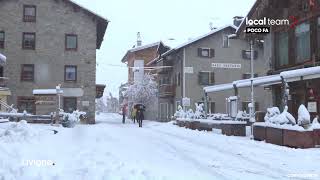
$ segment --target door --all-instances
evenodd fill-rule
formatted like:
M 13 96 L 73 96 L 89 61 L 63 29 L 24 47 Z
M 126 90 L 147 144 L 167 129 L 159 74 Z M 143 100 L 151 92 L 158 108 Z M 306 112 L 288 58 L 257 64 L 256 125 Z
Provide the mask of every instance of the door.
M 160 119 L 166 121 L 168 120 L 168 103 L 160 103 Z

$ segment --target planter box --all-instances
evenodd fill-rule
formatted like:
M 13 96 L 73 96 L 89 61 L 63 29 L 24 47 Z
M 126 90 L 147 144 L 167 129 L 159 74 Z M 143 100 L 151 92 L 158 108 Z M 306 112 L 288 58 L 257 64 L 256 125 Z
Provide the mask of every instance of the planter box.
M 262 141 L 266 140 L 266 127 L 262 126 L 253 126 L 253 132 L 254 140 Z
M 320 145 L 320 129 L 314 129 L 313 131 L 314 141 L 315 146 L 316 145 Z
M 221 126 L 223 125 L 219 124 L 210 124 L 210 127 L 214 129 L 222 129 Z
M 199 128 L 200 126 L 200 122 L 198 121 L 191 121 L 190 125 L 190 129 L 195 130 Z
M 269 143 L 277 145 L 283 146 L 283 129 L 281 129 L 270 127 L 266 127 L 266 142 Z
M 221 124 L 222 134 L 229 136 L 246 136 L 246 125 L 244 124 Z
M 209 124 L 205 123 L 200 123 L 199 126 L 198 130 L 203 131 L 212 131 L 212 128 Z
M 314 137 L 313 139 L 314 133 L 313 131 L 301 131 L 293 130 L 283 129 L 283 142 L 284 146 L 286 146 L 296 148 L 311 148 L 315 147 L 314 142 Z
M 189 121 L 184 121 L 184 123 L 183 123 L 185 128 L 191 129 L 191 122 Z

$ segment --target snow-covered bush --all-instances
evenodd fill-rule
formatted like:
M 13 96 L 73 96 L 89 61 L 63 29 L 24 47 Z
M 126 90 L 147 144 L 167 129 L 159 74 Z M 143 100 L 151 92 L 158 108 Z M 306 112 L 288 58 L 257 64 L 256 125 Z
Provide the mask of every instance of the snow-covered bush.
M 192 109 L 189 109 L 186 113 L 186 118 L 191 119 L 195 118 L 194 117 L 194 113 Z
M 62 126 L 65 127 L 70 128 L 74 127 L 76 123 L 80 122 L 80 118 L 82 115 L 82 117 L 86 115 L 86 112 L 82 112 L 77 110 L 72 113 L 66 113 L 62 111 L 62 112 L 59 113 L 63 115 Z
M 177 110 L 175 114 L 174 113 L 174 117 L 179 118 L 185 118 L 186 114 L 181 106 L 179 105 Z
M 313 121 L 312 124 L 311 128 L 316 129 L 320 129 L 319 117 L 317 116 L 316 116 Z
M 196 109 L 195 113 L 194 114 L 194 118 L 197 119 L 201 119 L 205 117 L 205 112 L 203 108 L 204 104 L 200 103 L 202 104 L 199 104 L 195 103 Z
M 265 118 L 264 118 L 266 122 L 274 123 L 275 124 L 291 124 L 295 125 L 296 123 L 296 121 L 294 117 L 288 112 L 287 113 L 288 108 L 289 107 L 285 106 L 284 111 L 280 114 L 279 108 L 275 107 L 272 108 L 268 108 Z
M 301 125 L 301 126 L 310 124 L 310 114 L 307 109 L 303 104 L 301 104 L 298 110 L 298 124 Z
M 229 115 L 228 114 L 216 113 L 214 114 L 209 114 L 208 117 L 209 119 L 218 120 L 226 119 L 230 119 Z
M 237 120 L 237 121 L 249 118 L 250 116 L 250 115 L 246 113 L 248 112 L 242 111 L 238 111 L 237 115 L 236 116 L 235 120 Z
M 267 112 L 264 118 L 265 122 L 269 122 L 270 119 L 276 117 L 274 116 L 278 116 L 280 113 L 280 111 L 278 107 L 273 107 L 271 108 L 267 108 Z

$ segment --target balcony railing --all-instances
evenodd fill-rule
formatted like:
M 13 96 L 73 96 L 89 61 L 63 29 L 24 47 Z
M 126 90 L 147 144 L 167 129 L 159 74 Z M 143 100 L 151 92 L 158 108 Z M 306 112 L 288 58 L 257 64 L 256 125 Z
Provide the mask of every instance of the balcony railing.
M 0 87 L 7 87 L 8 78 L 6 77 L 0 77 Z
M 171 97 L 175 96 L 175 85 L 169 84 L 163 84 L 159 86 L 159 97 Z

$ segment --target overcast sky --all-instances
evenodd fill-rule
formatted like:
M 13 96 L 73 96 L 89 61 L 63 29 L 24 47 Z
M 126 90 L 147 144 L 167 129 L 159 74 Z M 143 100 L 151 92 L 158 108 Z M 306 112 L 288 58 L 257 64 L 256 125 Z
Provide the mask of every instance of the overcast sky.
M 143 45 L 161 40 L 166 44 L 173 47 L 190 39 L 210 32 L 209 23 L 212 22 L 215 27 L 220 27 L 227 24 L 232 24 L 232 18 L 235 16 L 246 16 L 255 0 L 162 0 L 74 0 L 85 7 L 95 12 L 111 21 L 109 24 L 101 49 L 97 51 L 97 83 L 102 84 L 106 84 L 106 92 L 111 92 L 113 95 L 118 97 L 118 89 L 121 83 L 127 82 L 127 68 L 120 62 L 127 50 L 131 48 L 136 42 L 136 36 L 137 32 L 141 32 L 142 40 Z M 173 38 L 176 40 L 167 40 Z

